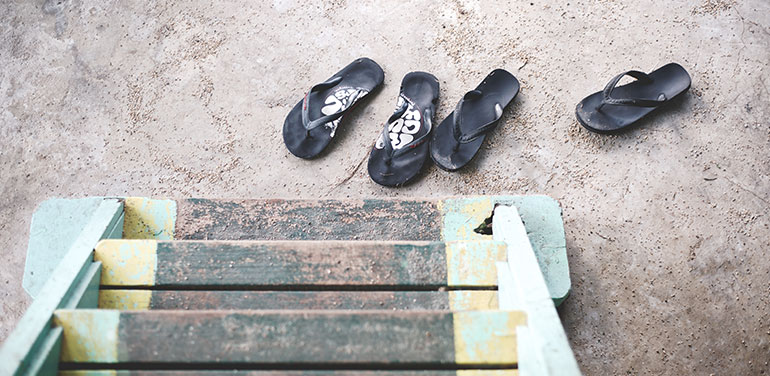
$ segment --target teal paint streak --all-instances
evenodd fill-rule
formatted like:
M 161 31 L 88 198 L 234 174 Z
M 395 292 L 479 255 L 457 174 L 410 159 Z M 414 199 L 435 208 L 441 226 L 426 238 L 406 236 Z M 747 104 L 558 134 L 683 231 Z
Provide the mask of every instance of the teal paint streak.
M 537 195 L 535 196 L 494 196 L 492 200 L 496 203 L 516 206 L 523 222 L 539 265 L 552 298 L 557 306 L 567 298 L 571 289 L 571 283 L 566 248 L 566 243 L 561 208 L 556 200 L 547 196 Z
M 499 204 L 516 206 L 523 221 L 534 252 L 552 298 L 557 306 L 568 296 L 571 289 L 571 282 L 566 250 L 566 243 L 562 217 L 562 211 L 557 201 L 550 197 L 542 195 L 530 196 L 485 196 L 450 199 L 444 201 L 444 227 L 445 241 L 460 240 L 452 238 L 463 227 L 469 225 L 467 216 L 463 214 L 462 209 L 475 203 L 481 203 L 491 198 L 494 205 Z M 473 223 L 470 228 L 475 228 L 479 224 Z
M 443 201 L 443 228 L 442 233 L 444 241 L 469 240 L 469 239 L 459 237 L 458 234 L 462 228 L 466 228 L 470 226 L 471 230 L 477 227 L 480 223 L 469 223 L 469 219 L 463 211 L 464 208 L 478 204 L 482 204 L 490 199 L 488 196 L 478 196 L 476 197 L 447 199 Z M 493 215 L 490 209 L 489 216 Z M 491 236 L 488 237 L 491 241 Z
M 34 298 L 38 296 L 41 289 L 53 271 L 91 219 L 94 213 L 103 200 L 100 196 L 91 198 L 73 199 L 63 199 L 55 198 L 46 200 L 39 205 L 32 217 L 29 240 L 22 285 L 29 295 Z

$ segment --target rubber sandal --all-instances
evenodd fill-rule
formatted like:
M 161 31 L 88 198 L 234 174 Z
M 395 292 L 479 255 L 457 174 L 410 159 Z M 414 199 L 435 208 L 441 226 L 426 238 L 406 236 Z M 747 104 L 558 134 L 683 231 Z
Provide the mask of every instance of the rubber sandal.
M 675 63 L 670 63 L 648 74 L 639 71 L 631 70 L 617 75 L 606 85 L 604 89 L 585 98 L 577 105 L 576 114 L 578 120 L 582 126 L 591 131 L 599 133 L 615 133 L 620 132 L 689 89 L 691 82 L 690 76 L 683 67 Z M 616 85 L 626 75 L 633 77 L 637 80 L 621 87 Z
M 428 140 L 432 127 L 432 117 L 435 112 L 435 106 L 439 93 L 439 83 L 435 76 L 424 72 L 410 72 L 403 78 L 395 112 L 388 120 L 383 131 L 371 151 L 368 162 L 368 172 L 373 181 L 384 186 L 400 186 L 406 184 L 417 176 L 426 161 L 428 152 Z
M 496 69 L 489 74 L 476 89 L 466 93 L 457 105 L 454 111 L 437 127 L 432 138 L 430 150 L 433 161 L 441 168 L 448 171 L 456 171 L 470 162 L 478 152 L 488 132 L 492 130 L 497 126 L 505 108 L 510 104 L 518 93 L 520 88 L 518 80 L 510 73 L 501 69 Z
M 313 86 L 301 101 L 294 106 L 287 116 L 283 128 L 283 137 L 285 145 L 291 153 L 298 157 L 308 159 L 315 157 L 323 151 L 330 143 L 344 115 L 349 111 L 368 94 L 378 88 L 383 83 L 384 73 L 380 66 L 372 60 L 367 58 L 359 58 L 341 70 L 324 82 Z

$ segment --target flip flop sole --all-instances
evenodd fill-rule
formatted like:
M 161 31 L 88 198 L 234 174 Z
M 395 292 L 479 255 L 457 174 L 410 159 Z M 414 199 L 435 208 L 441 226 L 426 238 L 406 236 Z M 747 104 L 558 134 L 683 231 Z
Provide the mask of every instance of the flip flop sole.
M 367 58 L 359 58 L 329 78 L 342 77 L 341 81 L 333 87 L 317 92 L 310 93 L 308 99 L 310 119 L 315 119 L 341 110 L 348 111 L 358 104 L 369 94 L 381 86 L 384 79 L 384 73 L 380 66 L 372 60 Z M 288 150 L 295 156 L 306 159 L 310 159 L 319 155 L 331 142 L 336 132 L 338 125 L 343 121 L 344 115 L 336 120 L 308 131 L 305 127 L 302 119 L 303 105 L 302 99 L 291 110 L 285 120 L 283 128 L 283 140 Z M 363 96 L 354 97 L 360 89 L 366 92 Z
M 614 88 L 612 92 L 612 98 L 658 98 L 661 94 L 665 95 L 666 101 L 658 107 L 642 107 L 630 105 L 624 105 L 602 104 L 604 100 L 603 90 L 592 94 L 581 101 L 576 108 L 576 116 L 581 125 L 592 132 L 610 134 L 622 132 L 641 119 L 685 92 L 691 87 L 691 78 L 683 67 L 675 63 L 670 63 L 650 73 L 651 82 L 647 83 L 638 81 Z
M 424 166 L 427 159 L 429 147 L 428 138 L 424 142 L 412 148 L 407 144 L 406 148 L 411 148 L 402 154 L 389 158 L 391 151 L 387 148 L 379 148 L 375 145 L 371 150 L 368 162 L 368 172 L 373 181 L 380 185 L 392 187 L 405 185 L 417 177 Z M 439 93 L 439 83 L 435 76 L 424 72 L 411 72 L 406 75 L 402 82 L 400 95 L 407 96 L 422 112 L 423 116 L 427 112 L 432 116 L 435 112 L 435 106 Z M 389 139 L 383 142 L 391 142 Z M 430 128 L 426 131 L 430 133 Z
M 494 106 L 499 103 L 503 110 L 510 104 L 518 93 L 520 85 L 517 79 L 510 73 L 499 68 L 489 74 L 476 89 L 483 93 L 482 97 L 463 106 L 461 115 L 463 124 L 471 124 L 481 126 L 499 117 Z M 462 144 L 456 140 L 454 134 L 454 111 L 436 128 L 431 144 L 431 157 L 435 164 L 442 169 L 451 172 L 456 171 L 468 164 L 478 153 L 486 137 L 486 133 L 481 134 L 477 139 Z

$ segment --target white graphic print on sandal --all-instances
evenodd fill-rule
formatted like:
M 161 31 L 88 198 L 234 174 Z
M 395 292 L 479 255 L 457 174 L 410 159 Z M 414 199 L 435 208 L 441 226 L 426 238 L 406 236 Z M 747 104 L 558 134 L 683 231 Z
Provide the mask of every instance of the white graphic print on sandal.
M 360 89 L 346 88 L 341 88 L 325 99 L 325 107 L 322 107 L 321 111 L 323 115 L 331 115 L 345 110 L 353 105 L 358 100 L 368 94 L 368 91 Z M 336 130 L 341 118 L 336 119 L 324 125 L 331 130 L 330 137 L 334 137 Z
M 388 137 L 394 150 L 399 150 L 414 140 L 421 127 L 421 114 L 419 110 L 415 110 L 413 104 L 406 101 L 403 96 L 399 96 L 395 112 L 397 112 L 404 106 L 405 102 L 408 103 L 408 107 L 400 117 L 388 125 Z M 375 145 L 376 149 L 383 149 L 385 144 L 384 132 L 378 139 Z

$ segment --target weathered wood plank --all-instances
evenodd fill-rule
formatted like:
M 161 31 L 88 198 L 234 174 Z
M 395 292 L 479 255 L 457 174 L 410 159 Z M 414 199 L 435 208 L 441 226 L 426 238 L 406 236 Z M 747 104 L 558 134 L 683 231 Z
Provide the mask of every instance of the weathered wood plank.
M 104 199 L 92 216 L 89 222 L 71 246 L 65 257 L 56 267 L 40 293 L 31 305 L 14 330 L 0 348 L 0 375 L 17 375 L 26 373 L 30 365 L 38 361 L 37 357 L 46 355 L 39 351 L 51 330 L 51 323 L 53 312 L 67 303 L 69 299 L 77 290 L 78 282 L 86 273 L 92 262 L 93 247 L 99 240 L 108 234 L 118 220 L 122 211 L 122 203 L 117 200 Z
M 156 286 L 161 287 L 192 286 L 261 287 L 298 288 L 304 286 L 392 286 L 420 288 L 455 287 L 497 287 L 495 261 L 505 261 L 505 243 L 490 241 L 456 242 L 417 242 L 413 243 L 381 242 L 355 242 L 311 241 L 263 242 L 246 241 L 236 242 L 188 241 L 180 242 L 124 240 L 106 240 L 99 243 L 95 252 L 95 259 L 103 262 L 105 270 L 101 282 L 102 286 Z
M 98 304 L 99 285 L 101 277 L 101 262 L 92 262 L 87 268 L 82 276 L 75 284 L 73 292 L 66 301 L 62 302 L 59 308 L 71 309 L 78 308 L 97 308 Z
M 539 264 L 554 302 L 558 305 L 568 296 L 571 286 L 567 261 L 565 236 L 559 203 L 548 196 L 484 196 L 430 200 L 214 200 L 197 199 L 178 200 L 178 218 L 176 224 L 176 239 L 236 240 L 424 240 L 443 241 L 489 239 L 489 235 L 482 235 L 474 230 L 491 216 L 495 204 L 516 205 L 524 222 Z
M 185 199 L 177 201 L 178 213 L 175 235 L 176 239 L 261 240 L 341 240 L 345 239 L 378 240 L 440 240 L 441 218 L 434 201 L 384 200 L 230 200 Z
M 196 375 L 205 376 L 519 376 L 518 369 L 468 369 L 466 370 L 417 370 L 413 371 L 401 370 L 361 370 L 331 371 L 317 370 L 297 371 L 291 370 L 269 371 L 243 371 L 229 370 L 225 371 L 197 370 L 175 371 L 160 371 L 156 370 L 150 371 L 112 370 L 87 370 L 65 371 L 59 372 L 59 376 L 176 376 L 192 376 Z
M 55 323 L 63 328 L 62 362 L 89 363 L 175 364 L 184 363 L 197 365 L 220 364 L 236 366 L 240 364 L 277 365 L 390 365 L 413 366 L 417 365 L 450 366 L 515 366 L 517 362 L 516 327 L 526 323 L 526 315 L 516 311 L 472 311 L 454 312 L 420 311 L 129 311 L 99 310 L 58 310 L 55 315 Z
M 230 310 L 252 309 L 257 310 L 323 310 L 327 309 L 350 310 L 491 310 L 498 309 L 497 291 L 472 290 L 468 291 L 330 291 L 205 291 L 104 289 L 100 291 L 99 308 L 125 310 L 160 309 L 209 310 L 213 309 Z

